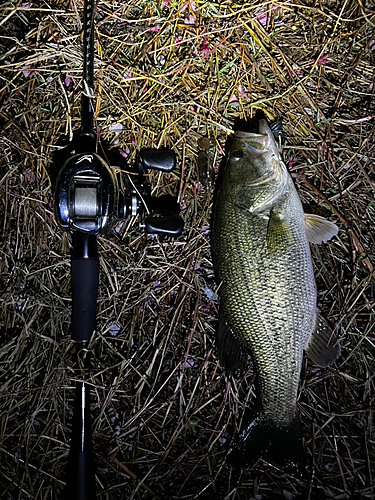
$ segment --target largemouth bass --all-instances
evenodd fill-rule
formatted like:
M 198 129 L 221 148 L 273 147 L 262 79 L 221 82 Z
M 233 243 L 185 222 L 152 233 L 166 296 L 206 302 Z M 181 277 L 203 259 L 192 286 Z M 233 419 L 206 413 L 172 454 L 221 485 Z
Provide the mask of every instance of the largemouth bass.
M 312 361 L 321 366 L 328 366 L 340 356 L 340 348 L 329 326 L 317 310 L 317 295 L 309 244 L 327 241 L 339 231 L 336 225 L 320 216 L 305 214 L 293 181 L 282 160 L 273 135 L 265 120 L 260 120 L 259 134 L 242 132 L 236 133 L 228 158 L 214 208 L 212 231 L 212 253 L 220 300 L 220 316 L 216 342 L 219 358 L 229 370 L 234 371 L 245 363 L 247 353 L 251 355 L 257 375 L 259 403 L 252 419 L 247 421 L 229 449 L 227 460 L 231 465 L 242 467 L 253 462 L 261 456 L 287 470 L 301 471 L 306 465 L 296 404 L 304 348 Z

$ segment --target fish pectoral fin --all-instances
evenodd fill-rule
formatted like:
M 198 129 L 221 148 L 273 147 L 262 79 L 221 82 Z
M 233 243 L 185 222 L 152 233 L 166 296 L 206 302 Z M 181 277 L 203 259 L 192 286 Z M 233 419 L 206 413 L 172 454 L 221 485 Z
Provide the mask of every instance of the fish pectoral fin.
M 272 209 L 270 214 L 267 231 L 267 247 L 269 254 L 274 256 L 279 255 L 286 252 L 292 243 L 292 239 L 289 221 L 284 217 L 282 213 L 276 209 Z
M 216 334 L 216 348 L 218 357 L 220 361 L 230 373 L 236 376 L 238 375 L 246 368 L 248 356 L 243 350 L 239 342 L 235 336 L 232 330 L 229 326 L 225 318 L 223 311 L 220 308 L 218 326 Z
M 307 238 L 309 242 L 314 243 L 320 243 L 325 242 L 329 240 L 338 233 L 338 227 L 333 223 L 324 218 L 317 215 L 311 214 L 305 214 L 304 219 L 305 226 Z
M 308 345 L 305 349 L 307 355 L 317 366 L 325 367 L 329 366 L 339 358 L 341 353 L 341 348 L 336 336 L 327 322 L 317 310 L 316 326 Z

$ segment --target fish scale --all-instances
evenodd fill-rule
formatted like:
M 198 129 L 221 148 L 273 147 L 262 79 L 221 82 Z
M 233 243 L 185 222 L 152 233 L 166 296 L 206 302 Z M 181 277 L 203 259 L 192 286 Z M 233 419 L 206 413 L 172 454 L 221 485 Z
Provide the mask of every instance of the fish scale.
M 238 454 L 237 461 L 242 467 L 245 450 L 254 461 L 256 456 L 273 448 L 275 460 L 285 465 L 300 466 L 302 445 L 299 434 L 296 404 L 304 349 L 309 345 L 312 360 L 326 367 L 340 355 L 339 345 L 332 342 L 332 331 L 320 315 L 316 305 L 317 295 L 309 243 L 329 240 L 338 230 L 336 225 L 318 216 L 305 214 L 293 182 L 281 158 L 269 127 L 263 119 L 260 124 L 260 134 L 240 133 L 235 137 L 223 175 L 214 208 L 212 228 L 212 254 L 220 301 L 220 306 L 224 321 L 220 321 L 217 339 L 219 356 L 229 370 L 241 357 L 236 355 L 236 349 L 250 354 L 257 372 L 259 399 L 256 418 L 245 426 L 229 453 Z M 284 461 L 280 449 L 287 447 L 289 442 L 291 450 Z
M 315 318 L 316 294 L 310 252 L 306 236 L 298 237 L 288 253 L 277 258 L 269 255 L 265 244 L 267 228 L 267 220 L 236 207 L 235 203 L 228 203 L 227 198 L 231 194 L 222 189 L 216 202 L 224 208 L 220 212 L 220 219 L 215 221 L 213 229 L 215 235 L 215 224 L 220 225 L 220 236 L 215 244 L 214 258 L 225 317 L 245 350 L 250 351 L 258 374 L 263 407 L 268 416 L 277 423 L 289 422 L 295 415 L 295 400 L 298 389 L 302 354 L 313 319 L 303 328 L 306 316 Z M 310 286 L 298 286 L 297 274 L 301 283 L 311 282 Z M 224 279 L 228 274 L 232 275 L 232 280 Z M 307 332 L 303 335 L 299 335 L 303 330 Z M 233 234 L 239 237 L 233 240 Z

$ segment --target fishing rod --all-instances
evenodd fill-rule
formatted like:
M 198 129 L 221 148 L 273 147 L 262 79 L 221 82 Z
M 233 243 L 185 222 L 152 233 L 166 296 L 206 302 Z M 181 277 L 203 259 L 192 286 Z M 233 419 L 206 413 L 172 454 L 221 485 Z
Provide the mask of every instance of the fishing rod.
M 178 237 L 183 231 L 183 220 L 178 214 L 180 208 L 176 198 L 168 195 L 157 198 L 151 196 L 151 187 L 144 176 L 148 169 L 170 172 L 175 169 L 177 161 L 175 153 L 171 150 L 144 150 L 138 153 L 133 168 L 129 167 L 117 150 L 110 149 L 95 130 L 94 117 L 94 14 L 95 1 L 85 0 L 83 23 L 83 87 L 81 99 L 81 125 L 70 140 L 63 138 L 59 143 L 62 147 L 53 156 L 51 170 L 51 182 L 54 189 L 54 214 L 59 227 L 72 235 L 71 271 L 72 303 L 71 338 L 76 343 L 76 350 L 74 367 L 76 380 L 70 451 L 67 464 L 65 498 L 69 500 L 92 500 L 95 496 L 95 467 L 91 427 L 90 386 L 88 382 L 90 371 L 90 341 L 96 328 L 96 313 L 100 270 L 97 237 L 108 233 L 116 222 L 135 216 L 139 217 L 140 226 L 146 233 L 172 237 Z M 151 216 L 149 212 L 156 212 L 162 216 Z M 130 173 L 134 179 L 130 180 Z

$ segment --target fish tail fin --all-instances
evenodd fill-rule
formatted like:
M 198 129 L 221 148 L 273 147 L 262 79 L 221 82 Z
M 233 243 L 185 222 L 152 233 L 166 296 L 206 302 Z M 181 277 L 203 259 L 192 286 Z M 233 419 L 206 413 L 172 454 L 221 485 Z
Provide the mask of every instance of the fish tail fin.
M 233 441 L 227 455 L 227 461 L 233 468 L 242 468 L 247 465 L 252 465 L 261 457 L 284 470 L 284 471 L 294 475 L 302 475 L 306 472 L 307 462 L 306 454 L 302 442 L 302 435 L 300 423 L 298 415 L 286 426 L 282 427 L 276 426 L 263 415 L 259 413 L 256 418 L 250 421 Z
M 275 427 L 273 433 L 269 449 L 267 450 L 266 459 L 267 460 L 280 466 L 283 470 L 292 474 L 301 476 L 306 474 L 308 464 L 306 452 L 303 445 L 301 426 L 299 417 L 297 414 L 296 416 L 289 425 L 281 428 Z
M 272 426 L 268 425 L 268 422 L 259 414 L 256 418 L 244 425 L 240 433 L 233 440 L 227 454 L 227 463 L 235 468 L 242 468 L 246 465 L 251 465 L 257 461 L 260 457 L 266 453 L 270 445 L 272 434 Z

